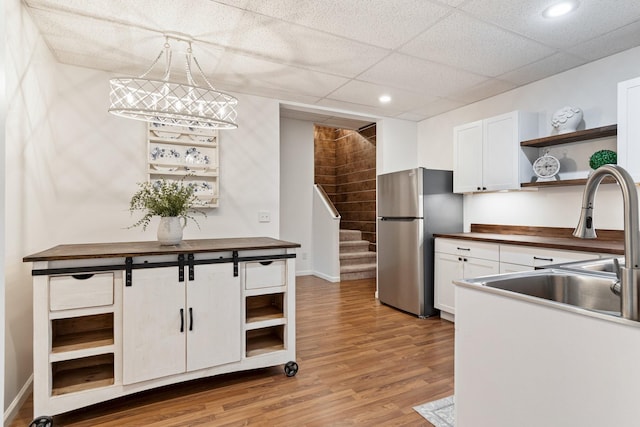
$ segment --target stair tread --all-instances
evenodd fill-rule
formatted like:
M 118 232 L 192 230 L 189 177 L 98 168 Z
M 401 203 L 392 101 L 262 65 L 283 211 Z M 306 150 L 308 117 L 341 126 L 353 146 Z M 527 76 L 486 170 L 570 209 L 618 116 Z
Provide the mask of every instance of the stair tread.
M 363 258 L 376 258 L 376 252 L 368 251 L 362 251 L 360 252 L 350 252 L 340 253 L 339 257 L 342 259 Z
M 363 271 L 368 271 L 375 270 L 376 268 L 376 264 L 374 263 L 368 263 L 366 264 L 358 264 L 345 266 L 341 266 L 340 269 L 340 273 L 347 273 Z
M 365 240 L 347 240 L 343 241 L 340 241 L 340 245 L 349 246 L 361 245 L 365 244 L 369 245 L 367 244 L 371 243 Z

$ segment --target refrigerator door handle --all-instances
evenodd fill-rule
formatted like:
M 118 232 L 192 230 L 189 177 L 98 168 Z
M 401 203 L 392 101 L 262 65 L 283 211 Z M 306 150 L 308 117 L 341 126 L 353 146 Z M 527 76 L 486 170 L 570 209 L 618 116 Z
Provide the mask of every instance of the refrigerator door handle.
M 422 219 L 423 218 L 413 217 L 380 217 L 380 220 L 383 221 L 412 221 L 420 219 Z

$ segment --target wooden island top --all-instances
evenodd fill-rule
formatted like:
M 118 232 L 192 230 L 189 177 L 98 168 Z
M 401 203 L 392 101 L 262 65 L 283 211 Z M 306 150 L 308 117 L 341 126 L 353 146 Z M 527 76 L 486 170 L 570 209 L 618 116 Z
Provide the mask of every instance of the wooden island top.
M 196 253 L 220 252 L 252 250 L 295 248 L 300 247 L 300 244 L 267 237 L 248 237 L 244 238 L 228 238 L 183 240 L 179 245 L 161 245 L 156 241 L 73 244 L 64 244 L 24 257 L 22 262 L 50 261 L 80 259 L 105 258 L 115 258 L 158 255 Z

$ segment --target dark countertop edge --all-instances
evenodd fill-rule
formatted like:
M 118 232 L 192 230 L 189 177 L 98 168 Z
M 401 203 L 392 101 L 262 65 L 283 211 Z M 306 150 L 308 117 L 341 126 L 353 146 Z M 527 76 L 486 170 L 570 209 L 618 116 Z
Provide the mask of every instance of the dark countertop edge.
M 600 253 L 609 253 L 617 255 L 624 255 L 624 243 L 620 241 L 590 239 L 545 237 L 528 235 L 509 235 L 481 233 L 470 232 L 471 233 L 438 234 L 434 234 L 434 237 L 468 240 L 524 246 L 537 247 L 542 247 L 552 249 L 567 250 Z
M 182 241 L 179 245 L 163 246 L 156 241 L 73 244 L 59 245 L 24 257 L 22 262 L 53 261 L 83 259 L 114 258 L 192 253 L 223 252 L 233 251 L 252 250 L 284 249 L 301 247 L 300 244 L 267 237 L 248 237 L 244 238 L 198 239 Z

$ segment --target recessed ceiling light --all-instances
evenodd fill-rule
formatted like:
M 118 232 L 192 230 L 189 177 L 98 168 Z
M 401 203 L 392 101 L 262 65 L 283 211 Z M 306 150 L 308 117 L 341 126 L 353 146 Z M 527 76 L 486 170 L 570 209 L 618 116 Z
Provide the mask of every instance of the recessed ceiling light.
M 566 15 L 574 10 L 578 7 L 578 1 L 563 1 L 554 4 L 545 9 L 542 13 L 543 17 L 548 18 L 555 18 Z
M 389 103 L 391 100 L 391 96 L 387 95 L 381 95 L 379 98 L 379 102 L 384 103 Z

